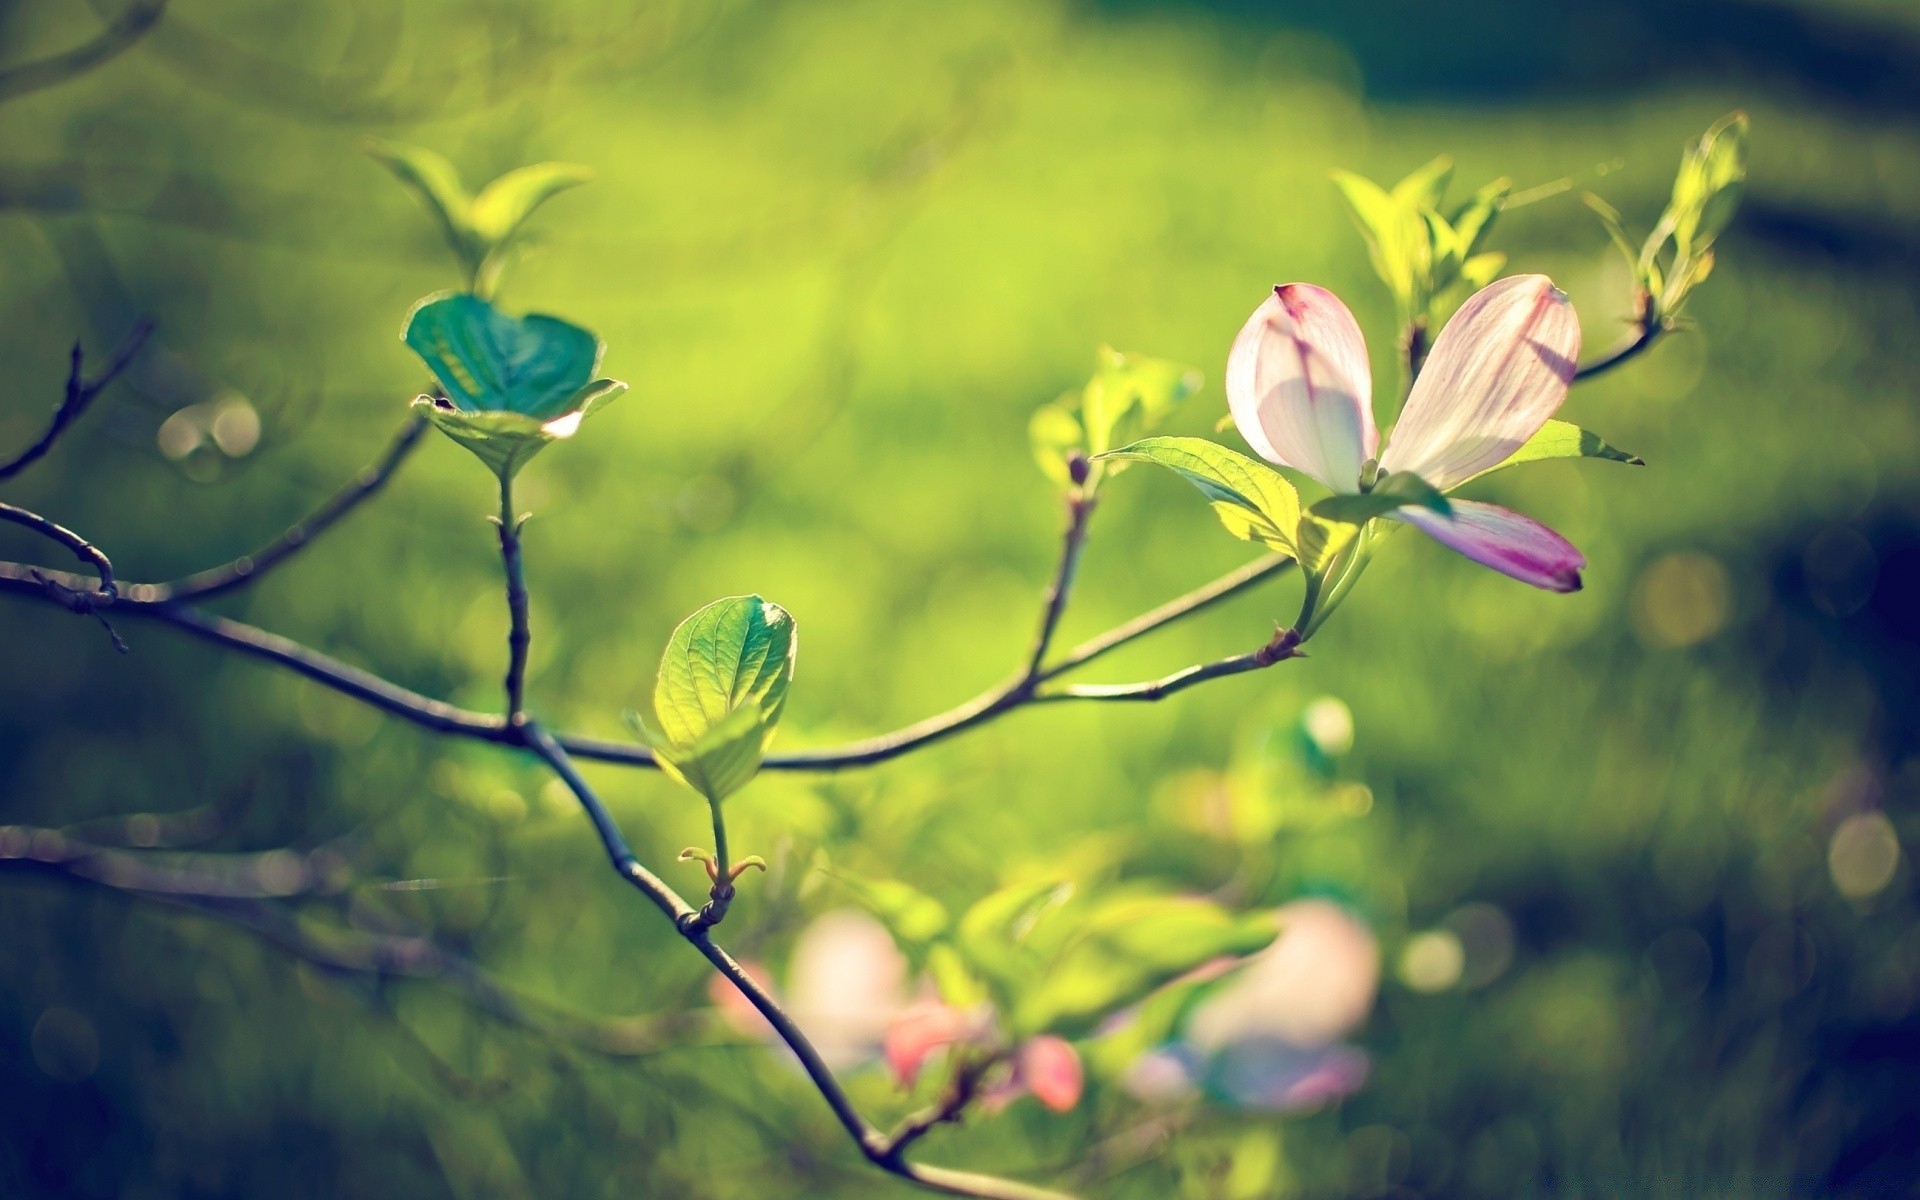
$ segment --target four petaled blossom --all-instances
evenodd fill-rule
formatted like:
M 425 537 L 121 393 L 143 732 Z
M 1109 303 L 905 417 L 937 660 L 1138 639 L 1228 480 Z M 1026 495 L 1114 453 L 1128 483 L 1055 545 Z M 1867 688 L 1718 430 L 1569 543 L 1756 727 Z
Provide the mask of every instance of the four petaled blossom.
M 1304 472 L 1339 494 L 1359 492 L 1367 463 L 1377 460 L 1380 472 L 1411 472 L 1443 493 L 1506 460 L 1543 426 L 1565 399 L 1577 362 L 1581 333 L 1571 303 L 1544 275 L 1503 278 L 1474 295 L 1446 322 L 1383 453 L 1372 411 L 1369 359 L 1362 333 L 1346 305 L 1324 288 L 1298 283 L 1279 286 L 1244 325 L 1229 354 L 1225 383 L 1233 419 L 1252 449 L 1271 462 Z M 1450 516 L 1413 506 L 1392 513 L 1470 559 L 1534 586 L 1562 592 L 1578 590 L 1585 557 L 1560 535 L 1531 519 L 1492 504 L 1454 499 Z

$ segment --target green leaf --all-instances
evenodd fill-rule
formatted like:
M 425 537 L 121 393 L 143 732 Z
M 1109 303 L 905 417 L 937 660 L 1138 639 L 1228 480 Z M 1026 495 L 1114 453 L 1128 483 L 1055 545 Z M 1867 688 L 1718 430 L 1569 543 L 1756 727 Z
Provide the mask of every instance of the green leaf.
M 1332 177 L 1367 244 L 1376 273 L 1385 282 L 1405 317 L 1416 315 L 1421 303 L 1419 293 L 1425 276 L 1429 237 L 1426 225 L 1414 208 L 1399 202 L 1373 182 L 1351 172 L 1335 171 Z
M 794 623 L 787 611 L 755 595 L 722 599 L 700 609 L 676 628 L 664 653 L 654 692 L 654 707 L 660 730 L 655 747 L 683 781 L 716 803 L 751 779 L 777 726 L 791 680 L 797 647 Z
M 443 156 L 429 149 L 400 143 L 370 138 L 363 142 L 364 151 L 387 169 L 405 186 L 414 193 L 436 218 L 449 245 L 470 273 L 477 271 L 489 248 L 474 227 L 471 214 L 472 200 L 452 163 Z
M 590 181 L 595 176 L 591 169 L 582 165 L 558 162 L 544 162 L 514 169 L 490 182 L 472 201 L 469 217 L 472 229 L 493 248 L 506 243 L 537 207 L 555 195 Z
M 1160 424 L 1180 402 L 1198 390 L 1203 379 L 1199 371 L 1185 364 L 1102 348 L 1097 357 L 1096 371 L 1083 391 L 1079 415 L 1086 434 L 1086 452 L 1092 457 L 1139 437 Z
M 452 439 L 472 452 L 502 479 L 510 479 L 536 454 L 553 441 L 569 435 L 572 431 L 564 425 L 510 412 L 469 412 L 455 409 L 428 396 L 419 396 L 412 405 Z
M 1085 434 L 1079 418 L 1065 403 L 1054 403 L 1043 406 L 1035 411 L 1029 423 L 1029 431 L 1035 460 L 1049 479 L 1062 487 L 1072 486 L 1072 480 L 1068 463 L 1073 452 L 1085 453 Z
M 1156 463 L 1173 470 L 1203 493 L 1229 532 L 1242 539 L 1260 542 L 1284 553 L 1295 553 L 1294 530 L 1301 514 L 1298 493 L 1282 475 L 1264 464 L 1204 439 L 1185 437 L 1147 438 L 1108 453 L 1101 458 Z
M 1709 247 L 1732 218 L 1744 190 L 1747 171 L 1748 117 L 1738 110 L 1720 119 L 1684 154 L 1669 207 L 1674 216 L 1674 238 L 1679 256 L 1689 258 Z
M 1321 577 L 1338 557 L 1352 544 L 1361 527 L 1351 522 L 1330 520 L 1320 517 L 1310 510 L 1300 514 L 1295 535 L 1296 557 L 1302 570 L 1311 578 Z
M 1071 1038 L 1092 1030 L 1106 1015 L 1135 1002 L 1162 985 L 1204 963 L 1223 956 L 1243 957 L 1267 947 L 1277 935 L 1276 925 L 1265 915 L 1239 916 L 1207 900 L 1184 897 L 1129 897 L 1107 901 L 1093 911 L 1031 989 L 1021 997 L 1011 1021 L 1017 1036 L 1052 1032 Z
M 1610 445 L 1597 435 L 1574 424 L 1558 420 L 1549 420 L 1542 428 L 1505 460 L 1470 477 L 1464 483 L 1515 465 L 1549 459 L 1592 458 L 1638 466 L 1645 465 L 1643 459 Z
M 876 880 L 835 873 L 834 877 L 869 911 L 885 926 L 896 941 L 909 950 L 921 951 L 947 932 L 951 924 L 947 909 L 938 901 L 906 883 L 882 879 Z
M 1311 513 L 1325 520 L 1357 525 L 1400 508 L 1415 505 L 1427 508 L 1443 515 L 1450 515 L 1451 507 L 1446 497 L 1412 472 L 1396 472 L 1381 477 L 1370 491 L 1357 494 L 1335 494 L 1312 505 Z
M 1397 204 L 1410 209 L 1429 208 L 1437 210 L 1451 181 L 1454 167 L 1450 156 L 1442 155 L 1412 172 L 1393 187 L 1391 197 Z
M 1639 275 L 1639 254 L 1625 233 L 1621 216 L 1610 204 L 1592 192 L 1582 192 L 1581 197 L 1584 204 L 1598 216 L 1612 243 L 1622 255 L 1637 279 Z
M 1479 252 L 1511 190 L 1511 180 L 1503 177 L 1484 185 L 1457 210 L 1450 219 L 1451 226 L 1463 243 L 1463 258 L 1469 258 Z
M 403 330 L 403 340 L 422 358 L 456 408 L 471 412 L 503 411 L 522 414 L 544 422 L 571 412 L 584 391 L 598 386 L 592 379 L 604 346 L 592 332 L 554 317 L 537 314 L 514 318 L 470 293 L 431 296 L 414 307 Z
M 1043 879 L 1008 885 L 975 902 L 957 921 L 954 945 L 969 969 L 1004 992 L 1033 977 L 1044 965 L 1044 955 L 1028 940 L 1044 918 L 1071 897 L 1072 885 L 1057 879 Z

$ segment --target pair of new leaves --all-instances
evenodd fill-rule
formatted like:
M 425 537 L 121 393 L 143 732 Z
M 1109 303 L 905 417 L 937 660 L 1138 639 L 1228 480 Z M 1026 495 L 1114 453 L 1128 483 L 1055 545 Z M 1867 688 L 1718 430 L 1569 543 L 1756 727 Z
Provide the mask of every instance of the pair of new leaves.
M 955 920 L 937 900 L 902 882 L 837 876 L 858 901 L 880 920 L 917 970 L 924 970 L 948 1005 L 968 1011 L 990 1004 L 1002 1033 L 1013 1043 L 1045 1033 L 1075 1039 L 1091 1034 L 1109 1014 L 1140 1003 L 1139 1017 L 1122 1032 L 1097 1038 L 1088 1048 L 1093 1065 L 1131 1063 L 1140 1049 L 1165 1041 L 1174 1019 L 1203 980 L 1181 980 L 1202 965 L 1255 954 L 1273 941 L 1278 929 L 1267 914 L 1237 914 L 1203 898 L 1129 890 L 1083 895 L 1061 879 L 1039 879 L 1006 886 L 973 903 Z M 1128 1052 L 1107 1043 L 1121 1040 L 1142 1045 Z
M 1746 113 L 1736 111 L 1720 119 L 1697 140 L 1686 147 L 1668 204 L 1638 251 L 1625 234 L 1620 213 L 1590 192 L 1582 198 L 1596 212 L 1633 274 L 1644 304 L 1642 319 L 1649 329 L 1673 323 L 1691 290 L 1708 277 L 1714 264 L 1713 243 L 1733 217 L 1745 188 L 1749 124 Z

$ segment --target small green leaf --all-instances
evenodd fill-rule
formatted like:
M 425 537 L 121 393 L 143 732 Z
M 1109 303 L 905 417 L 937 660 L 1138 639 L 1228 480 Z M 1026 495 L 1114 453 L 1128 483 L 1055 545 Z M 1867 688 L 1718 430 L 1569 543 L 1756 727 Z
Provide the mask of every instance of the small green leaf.
M 1503 177 L 1484 185 L 1452 215 L 1449 222 L 1464 244 L 1463 257 L 1470 257 L 1479 252 L 1511 190 L 1511 180 Z
M 1064 402 L 1045 405 L 1035 411 L 1030 421 L 1029 430 L 1035 460 L 1050 480 L 1064 488 L 1072 484 L 1068 461 L 1073 452 L 1085 453 L 1085 432 L 1078 417 Z
M 1339 555 L 1352 544 L 1361 527 L 1351 522 L 1328 520 L 1309 510 L 1300 514 L 1295 537 L 1299 566 L 1311 579 L 1323 576 Z
M 456 408 L 467 411 L 520 413 L 544 422 L 567 414 L 585 389 L 597 386 L 592 379 L 604 346 L 591 332 L 555 317 L 536 314 L 520 318 L 508 316 L 484 300 L 465 292 L 428 297 L 412 310 L 403 329 L 403 339 L 426 363 Z
M 469 220 L 475 232 L 486 241 L 490 249 L 505 244 L 538 206 L 559 193 L 590 181 L 595 176 L 591 169 L 582 165 L 558 162 L 545 162 L 517 168 L 497 178 L 484 187 L 472 201 Z
M 790 684 L 797 648 L 793 619 L 785 610 L 754 595 L 726 598 L 703 607 L 676 627 L 663 656 L 654 694 L 654 707 L 660 730 L 654 747 L 682 780 L 716 803 L 751 779 L 776 728 Z
M 1452 178 L 1454 166 L 1450 156 L 1442 155 L 1410 173 L 1393 187 L 1391 197 L 1397 204 L 1410 209 L 1430 208 L 1438 209 Z
M 950 919 L 946 908 L 938 901 L 906 883 L 881 879 L 866 879 L 855 876 L 835 873 L 834 877 L 869 911 L 875 916 L 902 947 L 920 953 L 949 930 Z
M 470 273 L 476 272 L 490 247 L 474 228 L 471 211 L 472 201 L 452 163 L 443 156 L 429 149 L 400 143 L 369 138 L 362 143 L 365 152 L 386 168 L 405 186 L 414 193 L 436 218 L 449 245 Z
M 1551 459 L 1592 458 L 1638 466 L 1645 465 L 1642 459 L 1607 443 L 1597 435 L 1574 424 L 1558 420 L 1549 420 L 1540 430 L 1503 461 L 1476 474 L 1463 482 L 1469 482 L 1505 468 L 1529 462 Z
M 1295 487 L 1276 471 L 1262 463 L 1203 439 L 1187 437 L 1157 437 L 1138 441 L 1102 456 L 1102 461 L 1115 459 L 1156 463 L 1175 471 L 1202 492 L 1230 533 L 1239 538 L 1263 543 L 1284 553 L 1295 553 L 1293 531 L 1299 520 L 1300 502 Z
M 1081 395 L 1080 417 L 1086 433 L 1086 450 L 1090 458 L 1141 436 L 1161 423 L 1181 401 L 1198 390 L 1203 379 L 1199 371 L 1186 365 L 1103 347 L 1098 354 L 1096 369 Z
M 564 417 L 544 423 L 536 418 L 513 412 L 473 412 L 458 410 L 429 396 L 419 396 L 412 405 L 452 439 L 472 452 L 502 479 L 510 479 L 536 454 L 553 441 L 570 436 L 573 422 Z
M 1278 933 L 1268 916 L 1238 916 L 1209 901 L 1184 897 L 1128 897 L 1105 901 L 1089 915 L 1032 988 L 1022 995 L 1011 1019 L 1016 1034 L 1024 1036 L 1051 1032 L 1072 1038 L 1090 1031 L 1108 1014 L 1142 999 L 1156 988 L 1206 962 L 1224 956 L 1243 957 L 1267 947 Z
M 1443 494 L 1411 472 L 1395 472 L 1382 477 L 1369 492 L 1354 494 L 1335 494 L 1312 505 L 1311 513 L 1325 520 L 1357 525 L 1400 508 L 1415 505 L 1446 515 L 1451 514 L 1451 506 Z
M 1637 277 L 1639 273 L 1639 254 L 1625 233 L 1621 216 L 1610 204 L 1592 192 L 1583 192 L 1581 198 L 1584 204 L 1598 216 L 1612 243 L 1621 254 Z
M 955 930 L 955 947 L 970 970 L 1003 991 L 1016 986 L 1024 979 L 1031 979 L 1044 965 L 1044 956 L 1027 941 L 1042 920 L 1072 895 L 1072 885 L 1057 879 L 1043 879 L 1008 885 L 975 902 L 958 920 Z

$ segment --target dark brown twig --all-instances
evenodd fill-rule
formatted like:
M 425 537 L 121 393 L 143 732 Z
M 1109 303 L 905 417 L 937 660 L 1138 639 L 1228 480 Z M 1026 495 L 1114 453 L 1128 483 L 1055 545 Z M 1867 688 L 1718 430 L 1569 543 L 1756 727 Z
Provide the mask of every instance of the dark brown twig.
M 83 378 L 83 350 L 77 341 L 72 348 L 69 373 L 62 400 L 55 410 L 48 428 L 41 437 L 10 460 L 0 465 L 0 482 L 9 479 L 43 456 L 73 422 L 79 418 L 106 387 L 125 370 L 153 330 L 152 321 L 142 320 L 131 330 L 100 375 L 90 381 Z M 4 99 L 4 91 L 0 89 L 0 99 Z
M 146 603 L 163 603 L 210 598 L 251 584 L 310 544 L 314 539 L 382 489 L 417 446 L 429 423 L 422 417 L 410 413 L 377 461 L 367 466 L 308 515 L 260 549 L 216 567 L 164 583 L 126 585 L 127 598 Z
M 4 102 L 78 77 L 125 51 L 139 41 L 161 18 L 168 0 L 134 0 L 107 28 L 91 40 L 63 53 L 0 72 L 0 102 Z

